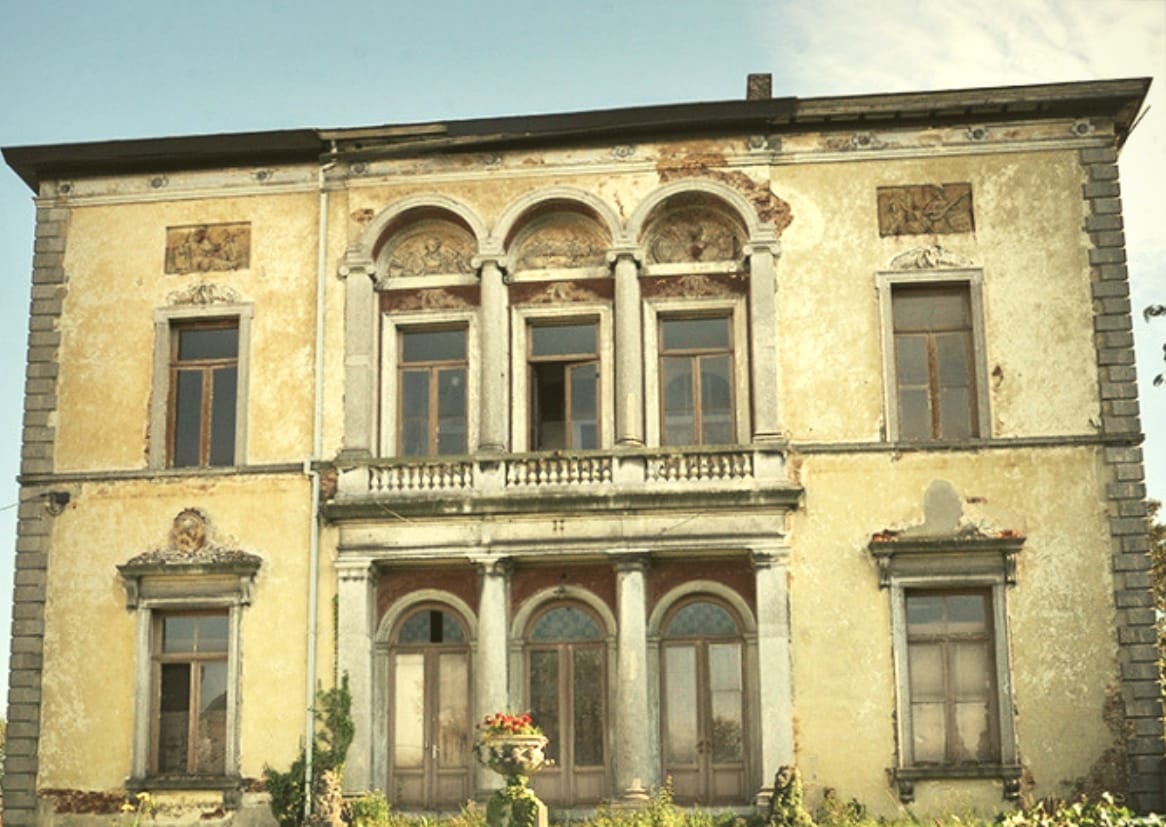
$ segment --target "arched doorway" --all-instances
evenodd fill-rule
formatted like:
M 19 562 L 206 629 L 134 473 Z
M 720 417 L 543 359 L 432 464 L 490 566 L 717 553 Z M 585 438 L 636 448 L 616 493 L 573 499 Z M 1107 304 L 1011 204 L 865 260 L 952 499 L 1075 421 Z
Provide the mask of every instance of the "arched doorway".
M 674 797 L 679 801 L 710 803 L 742 802 L 747 796 L 745 699 L 743 667 L 744 643 L 738 618 L 724 605 L 705 595 L 679 603 L 665 619 L 661 641 L 661 737 L 664 777 L 672 777 Z
M 441 605 L 427 605 L 412 612 L 393 630 L 389 652 L 390 709 L 389 722 L 389 765 L 388 794 L 396 805 L 430 808 L 464 803 L 470 793 L 471 748 L 473 735 L 471 717 L 470 651 L 464 622 L 452 611 Z
M 600 620 L 581 604 L 556 602 L 538 613 L 529 625 L 525 638 L 527 694 L 532 715 L 549 739 L 548 752 L 555 765 L 541 771 L 533 780 L 534 789 L 547 803 L 562 806 L 595 803 L 607 795 L 606 724 L 606 646 Z

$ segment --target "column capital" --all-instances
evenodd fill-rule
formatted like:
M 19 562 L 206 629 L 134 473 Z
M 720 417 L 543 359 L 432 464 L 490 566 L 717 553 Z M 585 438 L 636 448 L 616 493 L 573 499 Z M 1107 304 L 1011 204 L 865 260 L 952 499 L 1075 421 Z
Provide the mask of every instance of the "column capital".
M 478 569 L 481 574 L 486 577 L 506 577 L 513 571 L 513 560 L 509 557 L 471 557 L 471 561 Z
M 776 258 L 780 256 L 781 252 L 780 240 L 775 235 L 773 238 L 757 237 L 749 239 L 743 246 L 743 252 L 748 257 L 758 254 L 769 254 Z
M 651 554 L 646 550 L 631 550 L 622 552 L 617 552 L 609 555 L 617 574 L 638 572 L 643 573 L 648 569 L 651 563 Z
M 373 567 L 370 561 L 366 559 L 354 560 L 345 560 L 341 558 L 335 564 L 338 580 L 342 582 L 371 581 L 373 572 Z
M 471 266 L 477 273 L 479 279 L 483 279 L 485 275 L 485 270 L 492 265 L 501 274 L 503 283 L 509 283 L 508 258 L 502 251 L 492 251 L 490 252 L 481 252 L 473 256 L 471 260 Z
M 609 265 L 615 266 L 622 261 L 629 261 L 637 266 L 642 263 L 643 257 L 643 251 L 637 246 L 618 246 L 609 249 L 606 253 L 606 259 Z
M 350 248 L 346 253 L 338 269 L 337 274 L 339 278 L 346 279 L 351 276 L 367 276 L 370 280 L 375 279 L 375 263 L 372 258 L 364 254 L 362 250 Z
M 750 560 L 755 570 L 769 569 L 779 565 L 787 565 L 790 551 L 788 546 L 757 546 L 750 550 Z

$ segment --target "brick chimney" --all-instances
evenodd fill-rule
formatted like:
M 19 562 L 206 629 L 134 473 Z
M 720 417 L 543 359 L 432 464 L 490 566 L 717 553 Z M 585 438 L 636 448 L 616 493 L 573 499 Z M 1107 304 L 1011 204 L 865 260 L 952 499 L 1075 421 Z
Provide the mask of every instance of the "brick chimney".
M 772 74 L 768 73 L 762 74 L 749 74 L 747 77 L 747 100 L 764 100 L 772 98 Z

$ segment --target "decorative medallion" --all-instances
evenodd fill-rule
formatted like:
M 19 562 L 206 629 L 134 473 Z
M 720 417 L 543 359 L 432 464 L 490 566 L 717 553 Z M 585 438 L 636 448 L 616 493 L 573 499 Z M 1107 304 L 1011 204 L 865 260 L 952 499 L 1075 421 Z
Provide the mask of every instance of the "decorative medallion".
M 242 299 L 236 291 L 229 287 L 212 283 L 196 283 L 178 291 L 174 291 L 168 294 L 167 299 L 168 304 L 178 306 L 191 305 L 234 304 L 239 303 Z
M 386 263 L 381 270 L 387 278 L 465 274 L 472 273 L 471 259 L 475 248 L 474 240 L 469 232 L 446 221 L 427 221 L 391 239 L 381 258 Z
M 739 260 L 742 254 L 741 232 L 731 219 L 720 212 L 699 207 L 683 209 L 667 213 L 652 227 L 648 244 L 649 263 L 671 263 L 733 261 Z
M 959 254 L 946 249 L 937 244 L 916 248 L 896 255 L 890 262 L 890 268 L 896 270 L 915 270 L 945 268 L 966 268 L 974 266 L 974 262 Z
M 170 534 L 170 548 L 189 554 L 195 553 L 205 547 L 207 540 L 207 518 L 201 511 L 195 508 L 187 508 L 180 512 L 174 519 Z
M 936 185 L 918 185 L 877 188 L 877 197 L 879 229 L 881 236 L 892 236 L 926 234 L 966 233 L 974 231 L 974 222 L 971 185 L 965 182 Z
M 250 264 L 251 228 L 250 222 L 236 222 L 234 223 L 208 224 L 168 227 L 166 233 L 165 272 L 171 274 L 184 274 L 194 272 L 229 271 L 248 268 Z

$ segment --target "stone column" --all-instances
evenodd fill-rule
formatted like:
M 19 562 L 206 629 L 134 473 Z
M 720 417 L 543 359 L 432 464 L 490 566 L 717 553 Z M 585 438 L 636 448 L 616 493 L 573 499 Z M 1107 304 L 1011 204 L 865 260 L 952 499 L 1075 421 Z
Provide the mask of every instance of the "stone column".
M 778 405 L 778 375 L 776 277 L 775 263 L 777 243 L 775 239 L 771 241 L 751 241 L 746 248 L 750 267 L 749 306 L 752 349 L 750 362 L 753 405 L 752 439 L 754 443 L 764 444 L 780 442 L 783 438 L 782 428 Z
M 508 654 L 508 635 L 509 613 L 508 609 L 510 564 L 508 558 L 486 560 L 478 562 L 480 583 L 478 632 L 474 668 L 474 710 L 475 722 L 479 721 L 487 714 L 509 709 Z M 475 763 L 474 790 L 482 793 L 500 787 L 501 777 L 487 768 Z
M 480 397 L 480 427 L 478 450 L 487 453 L 501 453 L 507 450 L 509 423 L 509 389 L 507 356 L 509 348 L 508 294 L 503 268 L 498 258 L 481 258 L 474 261 L 480 269 L 481 294 L 479 327 L 481 368 Z
M 648 560 L 645 554 L 633 554 L 616 562 L 618 627 L 617 650 L 617 682 L 614 739 L 615 754 L 616 788 L 626 802 L 647 801 L 645 786 L 653 780 L 649 754 L 649 721 L 647 671 L 646 572 Z
M 753 549 L 752 560 L 754 566 L 757 609 L 757 633 L 759 694 L 761 699 L 757 731 L 760 737 L 760 752 L 762 787 L 757 796 L 758 803 L 767 803 L 773 794 L 772 783 L 777 769 L 784 765 L 792 765 L 794 761 L 793 728 L 793 701 L 787 571 L 788 549 L 779 545 Z
M 340 277 L 345 280 L 345 332 L 344 439 L 341 458 L 368 459 L 375 451 L 374 426 L 376 419 L 376 369 L 375 356 L 377 349 L 375 340 L 377 308 L 374 288 L 375 272 L 374 262 L 350 250 L 339 270 Z
M 357 792 L 371 789 L 372 741 L 372 656 L 374 585 L 369 560 L 343 561 L 337 563 L 338 579 L 337 658 L 338 678 L 347 672 L 352 705 L 351 710 L 355 732 L 347 757 L 344 773 L 345 792 Z
M 633 251 L 618 250 L 608 254 L 614 263 L 615 371 L 615 398 L 616 444 L 622 446 L 642 446 L 644 442 L 642 321 L 641 298 L 638 277 L 638 266 Z

